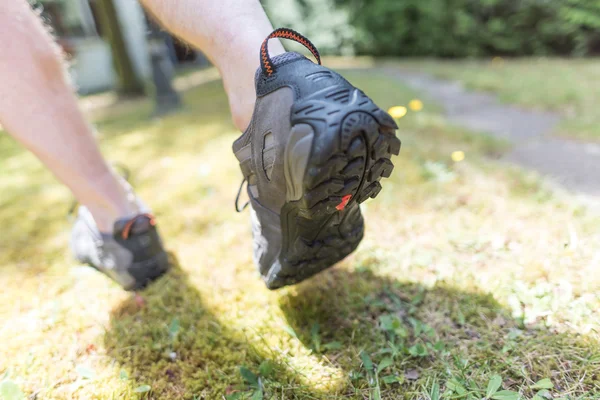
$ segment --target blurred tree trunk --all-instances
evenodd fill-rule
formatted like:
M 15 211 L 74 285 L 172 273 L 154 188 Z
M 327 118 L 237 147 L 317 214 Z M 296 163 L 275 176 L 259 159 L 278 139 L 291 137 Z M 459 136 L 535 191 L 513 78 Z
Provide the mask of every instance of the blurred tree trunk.
M 102 26 L 105 37 L 110 46 L 113 59 L 113 63 L 117 72 L 118 82 L 117 90 L 120 95 L 129 97 L 134 96 L 143 96 L 145 92 L 143 83 L 136 73 L 130 55 L 127 50 L 126 44 L 113 0 L 97 0 L 97 5 L 99 13 L 99 22 Z

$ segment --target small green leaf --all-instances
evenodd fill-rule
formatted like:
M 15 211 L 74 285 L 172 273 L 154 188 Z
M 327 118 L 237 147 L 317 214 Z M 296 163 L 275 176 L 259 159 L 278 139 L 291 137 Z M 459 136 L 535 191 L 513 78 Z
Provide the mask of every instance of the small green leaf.
M 469 389 L 474 392 L 481 392 L 482 390 L 478 385 L 476 381 L 472 380 L 468 380 L 467 383 L 468 389 Z
M 269 377 L 272 373 L 274 369 L 274 365 L 271 361 L 267 360 L 265 360 L 260 364 L 259 369 L 259 375 L 263 377 Z
M 414 318 L 409 318 L 409 321 L 413 327 L 415 336 L 419 336 L 421 333 L 423 329 L 423 325 L 421 321 L 417 320 Z
M 412 356 L 417 357 L 424 357 L 428 355 L 428 353 L 427 349 L 423 344 L 419 343 L 415 345 L 414 345 L 409 348 L 409 352 Z
M 446 382 L 446 387 L 456 393 L 456 394 L 463 395 L 467 393 L 467 391 L 462 384 L 455 379 L 451 379 L 450 381 Z
M 424 290 L 420 290 L 418 294 L 411 300 L 411 304 L 416 306 L 420 305 L 423 301 L 425 296 L 425 292 Z
M 121 369 L 120 372 L 119 376 L 121 380 L 128 380 L 128 374 L 125 370 Z
M 247 368 L 242 366 L 239 368 L 241 376 L 243 377 L 244 381 L 251 385 L 257 385 L 258 383 L 258 377 L 251 371 Z
M 150 391 L 151 390 L 151 386 L 147 385 L 141 385 L 132 390 L 136 393 L 146 393 Z
M 550 379 L 549 378 L 545 378 L 532 385 L 530 388 L 534 390 L 547 389 L 552 389 L 554 386 Z
M 440 389 L 439 385 L 437 381 L 435 381 L 432 386 L 430 397 L 430 400 L 439 400 L 440 398 Z
M 381 378 L 383 382 L 387 384 L 398 383 L 402 383 L 403 381 L 402 377 L 400 377 L 393 375 L 389 375 Z
M 95 371 L 90 368 L 83 366 L 76 366 L 76 371 L 81 378 L 87 379 L 91 380 L 95 378 Z
M 176 318 L 174 318 L 171 323 L 169 327 L 169 333 L 172 338 L 175 338 L 177 335 L 180 329 L 180 324 L 178 319 Z
M 491 399 L 496 400 L 519 400 L 520 396 L 518 392 L 516 392 L 508 390 L 501 390 L 503 391 L 496 392 L 491 398 Z
M 0 397 L 4 400 L 23 400 L 25 397 L 18 385 L 14 382 L 10 380 L 5 380 L 0 383 Z
M 388 331 L 393 331 L 394 327 L 393 326 L 393 320 L 391 315 L 384 315 L 386 314 L 379 316 L 379 322 L 381 329 Z
M 402 325 L 395 329 L 394 333 L 398 335 L 399 337 L 403 338 L 407 338 L 409 334 L 407 329 L 403 326 Z
M 378 383 L 377 381 L 377 386 L 374 388 L 373 393 L 373 400 L 382 400 L 381 397 L 381 391 Z
M 391 315 L 383 315 L 379 317 L 379 322 L 381 329 L 388 332 L 393 333 L 401 337 L 405 338 L 408 336 L 408 332 L 399 318 Z
M 227 395 L 225 395 L 225 399 L 228 400 L 239 400 L 243 398 L 244 392 L 237 392 Z
M 426 335 L 429 337 L 433 339 L 435 337 L 436 333 L 434 329 L 428 325 L 427 324 L 423 324 L 423 329 Z
M 298 337 L 296 333 L 290 326 L 286 325 L 284 325 L 283 328 L 290 336 L 297 339 Z
M 393 365 L 393 361 L 391 357 L 385 357 L 385 358 L 381 360 L 377 367 L 377 372 L 378 374 L 386 368 L 392 365 Z
M 501 376 L 498 375 L 493 375 L 488 383 L 486 391 L 486 397 L 490 397 L 495 393 L 496 393 L 501 386 L 502 384 L 502 380 Z
M 371 359 L 369 355 L 364 351 L 363 350 L 360 354 L 361 359 L 363 363 L 364 368 L 368 371 L 373 371 L 373 364 Z
M 253 394 L 250 399 L 253 400 L 263 400 L 263 395 L 262 391 L 258 390 L 256 390 Z
M 511 343 L 507 343 L 509 344 L 504 345 L 501 351 L 502 351 L 503 355 L 504 354 L 510 351 L 514 348 L 514 345 Z
M 323 346 L 324 349 L 329 350 L 338 350 L 342 348 L 342 343 L 341 343 L 337 341 L 332 341 L 334 342 L 330 342 L 324 345 Z
M 321 339 L 319 333 L 320 328 L 318 323 L 314 323 L 312 327 L 311 332 L 311 337 L 314 350 L 318 353 L 320 353 L 321 347 Z

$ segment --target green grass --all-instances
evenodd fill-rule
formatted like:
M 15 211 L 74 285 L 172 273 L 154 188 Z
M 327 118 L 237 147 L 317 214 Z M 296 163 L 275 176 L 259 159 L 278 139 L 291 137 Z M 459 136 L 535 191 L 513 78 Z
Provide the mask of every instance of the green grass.
M 249 214 L 235 214 L 233 202 L 241 177 L 229 146 L 238 133 L 229 121 L 226 99 L 217 81 L 185 93 L 188 111 L 155 122 L 144 118 L 151 109 L 149 103 L 100 123 L 101 143 L 111 160 L 130 166 L 136 191 L 153 206 L 172 261 L 173 271 L 137 297 L 124 292 L 98 272 L 73 263 L 67 247 L 69 225 L 64 217 L 71 197 L 36 160 L 4 136 L 0 136 L 0 219 L 3 223 L 0 250 L 0 391 L 15 387 L 40 399 L 193 399 L 252 398 L 279 399 L 437 399 L 436 392 L 449 399 L 482 399 L 489 388 L 492 399 L 514 399 L 517 391 L 529 400 L 545 386 L 555 398 L 596 399 L 600 396 L 599 274 L 600 216 L 566 194 L 551 191 L 533 175 L 502 166 L 482 157 L 500 151 L 497 142 L 450 127 L 429 103 L 421 113 L 410 113 L 399 122 L 403 147 L 395 171 L 376 200 L 365 203 L 367 234 L 358 251 L 334 268 L 302 284 L 274 292 L 266 290 L 252 264 Z M 355 72 L 347 74 L 383 107 L 404 103 L 419 96 L 386 78 Z M 466 160 L 455 164 L 449 155 L 456 150 L 465 151 Z
M 555 111 L 565 118 L 556 133 L 561 135 L 582 139 L 600 140 L 600 114 L 597 110 L 600 99 L 600 86 L 595 84 L 600 78 L 600 59 L 559 59 L 549 58 L 501 59 L 497 58 L 493 60 L 477 61 L 452 61 L 430 60 L 401 62 L 401 65 L 436 75 L 441 78 L 460 80 L 470 89 L 489 91 L 497 93 L 502 101 L 521 105 L 529 108 Z

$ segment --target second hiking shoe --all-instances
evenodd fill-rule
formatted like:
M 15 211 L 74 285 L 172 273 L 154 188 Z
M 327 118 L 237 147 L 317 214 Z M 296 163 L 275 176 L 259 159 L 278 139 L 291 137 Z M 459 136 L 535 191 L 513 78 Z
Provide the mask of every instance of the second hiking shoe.
M 267 287 L 273 289 L 299 282 L 331 266 L 351 253 L 358 245 L 363 236 L 364 226 L 359 204 L 377 195 L 381 189 L 380 178 L 390 176 L 393 168 L 390 157 L 400 152 L 400 142 L 395 133 L 397 127 L 393 119 L 376 105 L 360 90 L 354 87 L 340 75 L 320 65 L 319 53 L 309 40 L 290 29 L 282 28 L 274 31 L 263 43 L 261 49 L 261 66 L 255 75 L 257 99 L 251 122 L 244 134 L 234 142 L 233 149 L 248 185 L 254 238 L 254 257 Z M 314 63 L 300 54 L 290 52 L 271 58 L 268 53 L 268 41 L 272 38 L 285 38 L 295 40 L 309 49 L 319 63 Z
M 147 213 L 140 214 L 134 217 L 119 219 L 114 224 L 114 232 L 110 234 L 101 233 L 88 209 L 80 205 L 71 236 L 71 246 L 75 256 L 79 261 L 90 265 L 111 278 L 127 290 L 142 290 L 146 285 L 162 276 L 169 269 L 168 256 L 164 249 L 152 215 Z

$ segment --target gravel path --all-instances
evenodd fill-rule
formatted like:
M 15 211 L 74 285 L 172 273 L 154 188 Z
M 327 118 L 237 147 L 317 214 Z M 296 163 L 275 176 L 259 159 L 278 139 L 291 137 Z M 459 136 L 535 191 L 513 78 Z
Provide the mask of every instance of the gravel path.
M 504 159 L 535 170 L 571 191 L 588 195 L 600 196 L 600 143 L 589 143 L 552 136 L 552 132 L 561 119 L 558 115 L 546 112 L 534 111 L 500 103 L 494 95 L 485 93 L 468 91 L 458 82 L 440 80 L 424 74 L 389 68 L 384 71 L 422 93 L 445 108 L 447 117 L 452 123 L 477 131 L 486 132 L 497 137 L 506 139 L 513 143 L 513 149 L 505 155 Z

